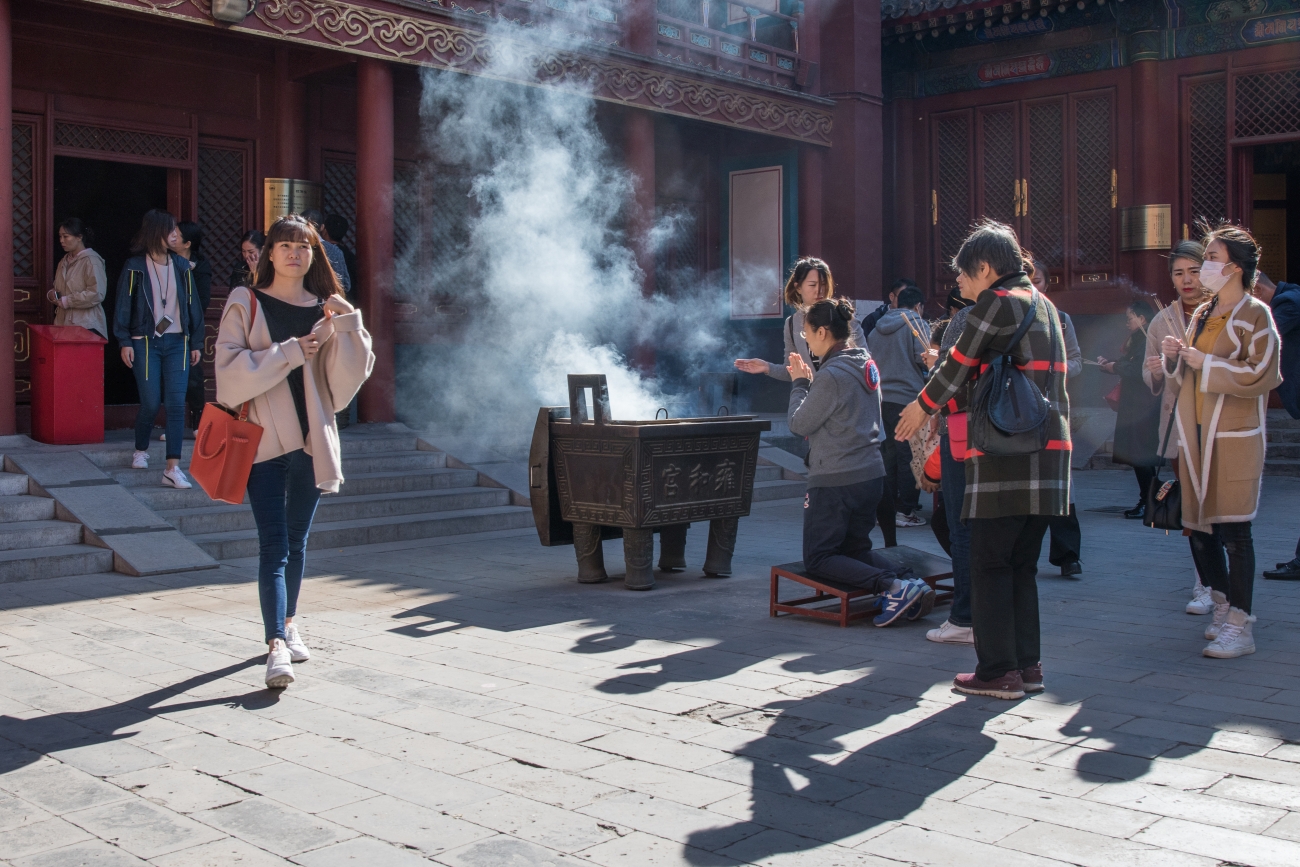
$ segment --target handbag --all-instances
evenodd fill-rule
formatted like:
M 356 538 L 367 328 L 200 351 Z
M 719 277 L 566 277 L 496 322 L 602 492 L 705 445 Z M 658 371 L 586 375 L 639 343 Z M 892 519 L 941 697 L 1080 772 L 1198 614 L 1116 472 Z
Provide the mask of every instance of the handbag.
M 1049 438 L 1050 400 L 1031 378 L 1016 367 L 1011 352 L 1020 344 L 1034 321 L 1040 294 L 1035 288 L 1029 308 L 1003 354 L 993 359 L 985 373 L 980 376 L 971 404 L 968 422 L 969 441 L 974 448 L 988 455 L 1005 456 L 1032 454 L 1045 449 Z M 1056 337 L 1059 329 L 1052 329 L 1051 346 L 1048 362 L 1048 393 L 1055 375 Z
M 246 401 L 237 414 L 218 403 L 210 402 L 205 405 L 200 421 L 190 466 L 190 474 L 210 498 L 216 501 L 237 505 L 243 502 L 249 477 L 263 433 L 262 427 L 247 420 L 251 401 Z M 257 313 L 257 301 L 250 289 L 251 303 L 250 330 Z
M 1118 412 L 1121 396 L 1122 382 L 1116 384 L 1110 392 L 1105 395 L 1104 400 L 1112 410 Z
M 947 418 L 947 425 L 950 455 L 953 459 L 962 463 L 966 460 L 968 431 L 967 412 L 951 413 Z
M 1158 470 L 1156 475 L 1150 482 L 1144 497 L 1145 513 L 1143 525 L 1156 529 L 1181 531 L 1183 527 L 1181 519 L 1181 489 L 1180 482 L 1176 477 L 1166 482 L 1161 482 Z M 1165 454 L 1177 411 L 1177 403 L 1171 411 L 1160 455 Z

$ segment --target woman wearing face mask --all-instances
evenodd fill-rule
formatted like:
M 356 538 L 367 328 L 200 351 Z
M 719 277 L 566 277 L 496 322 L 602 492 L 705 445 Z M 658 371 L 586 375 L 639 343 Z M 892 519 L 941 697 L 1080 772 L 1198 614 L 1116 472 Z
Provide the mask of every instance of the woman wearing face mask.
M 803 558 L 811 575 L 864 588 L 881 596 L 881 613 L 873 620 L 877 626 L 888 626 L 903 617 L 914 620 L 928 613 L 933 606 L 935 592 L 919 580 L 897 575 L 872 558 L 870 532 L 875 523 L 877 508 L 884 491 L 885 466 L 879 450 L 883 434 L 878 372 L 866 349 L 849 345 L 854 309 L 851 301 L 825 299 L 814 303 L 805 310 L 803 337 L 810 352 L 821 361 L 816 374 L 797 351 L 789 353 L 787 371 L 792 382 L 788 418 L 791 432 L 809 439 L 809 476 L 803 526 Z
M 1204 634 L 1213 641 L 1202 651 L 1206 657 L 1231 658 L 1255 652 L 1251 610 L 1255 564 L 1251 525 L 1257 511 L 1265 448 L 1265 408 L 1268 393 L 1279 384 L 1279 340 L 1268 306 L 1251 296 L 1261 249 L 1249 232 L 1224 222 L 1205 235 L 1205 255 L 1199 278 L 1212 297 L 1197 309 L 1182 340 L 1170 335 L 1162 339 L 1164 374 L 1177 382 L 1178 392 L 1175 420 L 1180 439 L 1179 471 L 1183 525 L 1192 531 L 1192 552 L 1200 575 L 1210 584 L 1215 618 Z
M 1161 399 L 1157 430 L 1157 448 L 1162 450 L 1160 456 L 1177 468 L 1179 440 L 1177 427 L 1170 428 L 1169 422 L 1178 398 L 1178 382 L 1165 377 L 1161 349 L 1164 338 L 1171 336 L 1181 339 L 1187 332 L 1188 324 L 1195 310 L 1208 297 L 1198 277 L 1205 254 L 1203 245 L 1193 240 L 1185 239 L 1174 245 L 1168 257 L 1170 277 L 1178 297 L 1155 315 L 1147 330 L 1143 379 L 1154 395 L 1159 395 Z M 1204 585 L 1198 572 L 1193 568 L 1194 578 L 1193 596 L 1184 609 L 1190 614 L 1201 615 L 1210 613 L 1214 607 L 1210 589 Z M 1166 430 L 1170 434 L 1166 443 Z
M 806 311 L 819 300 L 830 299 L 834 297 L 834 284 L 830 269 L 823 260 L 805 256 L 797 261 L 789 276 L 783 292 L 784 302 L 795 310 L 783 325 L 784 357 L 788 358 L 793 353 L 799 355 L 806 367 L 816 371 L 820 359 L 811 351 L 804 336 Z M 790 375 L 785 364 L 767 362 L 761 358 L 736 359 L 734 364 L 737 369 L 752 374 L 765 374 L 775 379 L 789 381 Z M 856 319 L 849 324 L 849 346 L 865 347 L 866 343 L 861 327 Z
M 1103 371 L 1121 376 L 1120 393 L 1115 429 L 1113 460 L 1117 463 L 1131 466 L 1134 470 L 1139 490 L 1137 506 L 1123 513 L 1125 518 L 1138 519 L 1145 517 L 1145 497 L 1159 462 L 1159 402 L 1142 379 L 1146 358 L 1147 328 L 1154 315 L 1153 307 L 1143 299 L 1135 299 L 1126 310 L 1127 339 L 1120 358 L 1115 361 L 1100 357 L 1096 360 Z
M 327 260 L 315 229 L 299 216 L 281 217 L 270 229 L 252 288 L 233 288 L 223 311 L 216 351 L 217 401 L 230 409 L 249 403 L 249 419 L 264 428 L 247 487 L 260 541 L 259 592 L 268 657 L 265 681 L 269 688 L 283 688 L 294 680 L 292 664 L 311 657 L 293 622 L 304 569 L 307 538 L 322 491 L 336 493 L 342 481 L 340 446 L 334 413 L 346 406 L 369 376 L 375 360 L 361 316 L 343 297 L 341 286 Z

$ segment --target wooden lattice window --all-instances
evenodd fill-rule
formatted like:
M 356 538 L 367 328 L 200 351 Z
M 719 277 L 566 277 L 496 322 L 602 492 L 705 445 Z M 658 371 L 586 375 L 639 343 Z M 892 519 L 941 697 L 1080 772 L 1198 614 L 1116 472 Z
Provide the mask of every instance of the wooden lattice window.
M 1224 78 L 1194 83 L 1188 87 L 1188 153 L 1187 162 L 1190 185 L 1190 218 L 1205 217 L 1216 220 L 1227 215 L 1227 84 Z
M 152 158 L 178 162 L 189 162 L 191 141 L 188 137 L 96 126 L 65 121 L 57 121 L 54 126 L 54 143 L 55 147 Z
M 971 120 L 968 112 L 937 118 L 934 125 L 935 152 L 936 199 L 935 203 L 939 262 L 946 275 L 946 265 L 957 252 L 969 231 L 971 220 L 971 159 L 970 154 Z
M 1300 132 L 1300 68 L 1280 71 L 1236 76 L 1234 83 L 1234 134 L 1236 138 L 1246 138 L 1287 134 Z
M 198 218 L 205 231 L 204 250 L 212 265 L 214 284 L 224 286 L 239 257 L 239 241 L 244 232 L 245 196 L 245 150 L 200 146 L 197 153 Z
M 421 223 L 420 207 L 421 175 L 419 164 L 406 162 L 395 163 L 393 200 L 394 220 L 394 258 L 400 263 L 409 257 L 413 263 L 420 253 Z
M 349 230 L 343 239 L 338 239 L 345 245 L 355 249 L 356 197 L 356 182 L 357 174 L 355 161 L 326 158 L 323 163 L 323 207 L 326 214 L 339 214 L 349 221 Z
M 1075 225 L 1076 264 L 1084 268 L 1106 268 L 1111 264 L 1113 256 L 1113 231 L 1114 183 L 1112 147 L 1112 99 L 1108 93 L 1079 99 L 1075 103 L 1075 172 L 1076 192 Z
M 980 153 L 980 215 L 1012 225 L 1018 215 L 1017 198 L 1018 180 L 1016 120 L 1015 106 L 980 111 Z
M 1064 266 L 1065 233 L 1064 216 L 1064 104 L 1058 100 L 1030 104 L 1027 113 L 1028 138 L 1026 207 L 1028 245 L 1037 259 L 1047 267 L 1060 268 Z
M 13 274 L 15 278 L 35 278 L 35 126 L 15 122 L 12 127 L 13 243 Z

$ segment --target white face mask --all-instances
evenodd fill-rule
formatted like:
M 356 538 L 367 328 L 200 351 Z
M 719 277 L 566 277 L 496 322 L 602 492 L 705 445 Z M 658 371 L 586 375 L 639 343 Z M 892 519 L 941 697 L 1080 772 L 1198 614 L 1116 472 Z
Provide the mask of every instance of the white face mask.
M 1229 281 L 1232 275 L 1222 273 L 1226 263 L 1205 260 L 1202 264 L 1200 274 L 1200 281 L 1204 288 L 1213 294 L 1217 294 Z

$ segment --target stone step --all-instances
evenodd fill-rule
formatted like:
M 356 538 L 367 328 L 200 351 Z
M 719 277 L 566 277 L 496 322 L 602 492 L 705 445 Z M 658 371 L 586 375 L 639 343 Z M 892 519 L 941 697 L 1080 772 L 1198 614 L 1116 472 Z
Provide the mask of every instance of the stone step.
M 113 571 L 114 555 L 111 550 L 83 544 L 71 544 L 53 547 L 0 551 L 0 583 L 4 583 L 65 576 L 99 574 Z
M 24 495 L 0 496 L 0 523 L 12 522 L 52 520 L 55 515 L 55 501 L 51 498 Z
M 509 504 L 510 494 L 505 488 L 462 488 L 362 495 L 358 496 L 328 495 L 321 499 L 314 522 L 314 529 L 328 523 L 348 520 L 392 518 L 406 515 L 468 510 Z M 211 504 L 196 508 L 160 511 L 158 514 L 189 537 L 244 530 L 256 530 L 252 509 L 246 505 Z
M 340 437 L 341 450 L 344 457 L 369 454 L 386 454 L 396 452 L 412 452 L 417 450 L 417 439 L 415 435 L 391 434 L 366 434 L 353 436 L 345 435 Z M 133 443 L 113 443 L 100 446 L 91 446 L 81 450 L 91 462 L 105 470 L 130 467 L 134 451 Z M 151 466 L 162 467 L 166 452 L 166 443 L 154 438 L 149 448 Z M 182 465 L 188 465 L 194 446 L 194 440 L 184 440 L 182 447 Z
M 772 465 L 760 465 L 756 467 L 755 483 L 778 480 L 782 480 L 782 472 L 781 467 Z
M 0 495 L 5 497 L 12 496 L 25 495 L 29 493 L 29 479 L 25 474 L 0 472 Z
M 806 483 L 802 481 L 789 481 L 777 479 L 769 481 L 755 481 L 752 502 L 764 502 L 773 500 L 802 497 L 806 490 Z
M 1266 433 L 1267 439 L 1269 443 L 1300 443 L 1300 429 L 1288 428 L 1280 429 L 1275 429 L 1272 422 L 1270 420 Z
M 1280 442 L 1270 441 L 1267 446 L 1266 453 L 1266 458 L 1270 460 L 1279 459 L 1300 459 L 1300 441 L 1292 442 Z
M 1268 476 L 1282 476 L 1295 477 L 1300 476 L 1300 459 L 1275 459 L 1271 457 L 1265 461 L 1263 475 Z
M 55 520 L 20 520 L 0 524 L 0 551 L 9 551 L 21 549 L 37 549 L 71 545 L 79 545 L 82 541 L 82 524 Z M 34 555 L 40 552 L 32 551 Z
M 343 465 L 344 477 L 381 473 L 394 474 L 405 474 L 446 468 L 446 455 L 441 452 L 411 450 L 389 453 L 366 454 L 345 458 Z M 150 469 L 133 469 L 128 466 L 104 468 L 106 473 L 121 485 L 128 487 L 162 487 L 161 478 L 165 463 L 160 460 L 151 465 Z M 189 460 L 183 457 L 181 467 L 188 468 Z
M 308 542 L 308 550 L 336 549 L 359 545 L 395 542 L 452 535 L 532 527 L 533 520 L 530 508 L 513 506 L 497 506 L 486 508 L 330 522 L 314 524 Z M 213 557 L 220 560 L 257 556 L 259 546 L 255 529 L 196 535 L 188 538 Z

